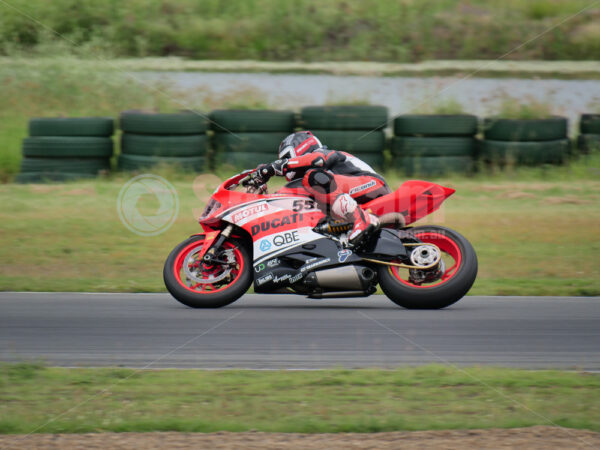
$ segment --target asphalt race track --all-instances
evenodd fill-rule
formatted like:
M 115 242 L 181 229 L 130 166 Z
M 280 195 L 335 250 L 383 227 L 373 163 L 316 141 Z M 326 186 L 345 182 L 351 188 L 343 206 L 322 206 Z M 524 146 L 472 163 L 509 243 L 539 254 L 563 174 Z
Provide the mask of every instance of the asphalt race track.
M 228 307 L 216 310 L 196 310 L 185 307 L 166 294 L 0 293 L 0 361 L 45 360 L 49 365 L 68 366 L 101 366 L 211 368 L 302 369 L 334 367 L 392 367 L 433 363 L 464 365 L 497 365 L 527 368 L 570 368 L 600 370 L 600 298 L 528 297 L 467 297 L 443 311 L 410 311 L 398 307 L 382 296 L 359 299 L 310 300 L 299 296 L 269 296 L 247 295 Z

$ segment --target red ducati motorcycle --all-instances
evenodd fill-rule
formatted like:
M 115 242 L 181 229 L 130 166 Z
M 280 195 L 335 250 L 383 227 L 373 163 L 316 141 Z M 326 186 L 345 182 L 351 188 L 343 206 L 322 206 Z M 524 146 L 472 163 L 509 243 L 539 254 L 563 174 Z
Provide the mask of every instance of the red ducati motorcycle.
M 204 230 L 179 244 L 170 254 L 165 263 L 163 274 L 166 287 L 179 302 L 194 308 L 218 308 L 236 301 L 254 284 L 255 293 L 301 294 L 316 299 L 339 297 L 360 297 L 372 295 L 379 285 L 390 300 L 403 307 L 413 309 L 440 309 L 455 303 L 467 293 L 475 281 L 478 265 L 474 249 L 462 235 L 448 228 L 432 225 L 412 227 L 407 226 L 438 209 L 442 202 L 454 193 L 454 189 L 423 181 L 407 181 L 394 192 L 360 206 L 380 218 L 381 228 L 363 239 L 359 247 L 355 248 L 348 243 L 348 234 L 353 224 L 334 221 L 324 213 L 305 190 L 285 187 L 273 194 L 268 194 L 266 186 L 251 185 L 253 171 L 245 171 L 225 181 L 215 191 L 199 220 Z

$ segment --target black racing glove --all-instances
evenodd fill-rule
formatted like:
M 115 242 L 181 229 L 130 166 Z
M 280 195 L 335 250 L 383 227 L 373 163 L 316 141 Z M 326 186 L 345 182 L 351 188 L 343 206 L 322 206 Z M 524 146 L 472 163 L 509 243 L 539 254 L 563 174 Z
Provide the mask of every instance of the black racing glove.
M 283 176 L 288 160 L 286 159 L 280 159 L 268 164 L 262 164 L 257 167 L 257 173 L 261 173 L 260 174 L 265 183 L 273 176 L 277 175 L 278 176 Z

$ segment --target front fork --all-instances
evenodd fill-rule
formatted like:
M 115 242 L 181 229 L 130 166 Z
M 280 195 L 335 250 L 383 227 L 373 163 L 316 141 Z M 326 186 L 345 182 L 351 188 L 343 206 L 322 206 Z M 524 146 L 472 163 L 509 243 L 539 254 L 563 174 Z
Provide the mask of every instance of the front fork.
M 230 224 L 225 227 L 222 231 L 217 231 L 206 233 L 205 236 L 204 247 L 199 257 L 205 264 L 211 264 L 213 259 L 215 256 L 217 251 L 230 236 L 233 230 L 233 226 Z

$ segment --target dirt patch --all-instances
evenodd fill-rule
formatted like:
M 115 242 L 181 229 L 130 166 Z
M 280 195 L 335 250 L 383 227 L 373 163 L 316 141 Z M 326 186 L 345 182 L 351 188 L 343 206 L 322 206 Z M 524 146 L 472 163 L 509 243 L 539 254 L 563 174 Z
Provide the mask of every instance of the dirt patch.
M 61 189 L 61 186 L 53 185 L 45 185 L 41 184 L 39 185 L 33 184 L 29 186 L 32 193 L 40 194 L 44 194 L 54 192 Z
M 579 197 L 573 196 L 564 196 L 560 197 L 548 197 L 541 202 L 547 204 L 553 205 L 564 204 L 573 204 L 580 205 L 593 203 L 592 201 L 587 199 L 583 199 Z
M 96 195 L 96 191 L 93 187 L 89 187 L 87 188 L 78 188 L 69 190 L 64 192 L 63 194 L 66 195 L 84 195 L 88 196 L 89 195 L 91 196 Z
M 519 191 L 512 191 L 508 192 L 502 193 L 496 196 L 497 198 L 514 199 L 535 198 L 537 196 L 531 193 L 530 193 Z
M 269 433 L 257 432 L 233 433 L 226 432 L 214 433 L 178 433 L 172 432 L 150 433 L 46 434 L 20 435 L 0 435 L 0 447 L 4 449 L 19 449 L 23 448 L 38 449 L 127 449 L 131 448 L 158 449 L 169 448 L 173 449 L 192 448 L 233 449 L 241 448 L 248 449 L 376 449 L 420 449 L 427 448 L 446 449 L 483 448 L 487 449 L 510 448 L 544 449 L 551 448 L 581 448 L 600 447 L 600 433 L 555 427 L 537 426 L 532 428 L 476 430 L 449 430 L 360 434 L 356 433 L 318 434 Z

